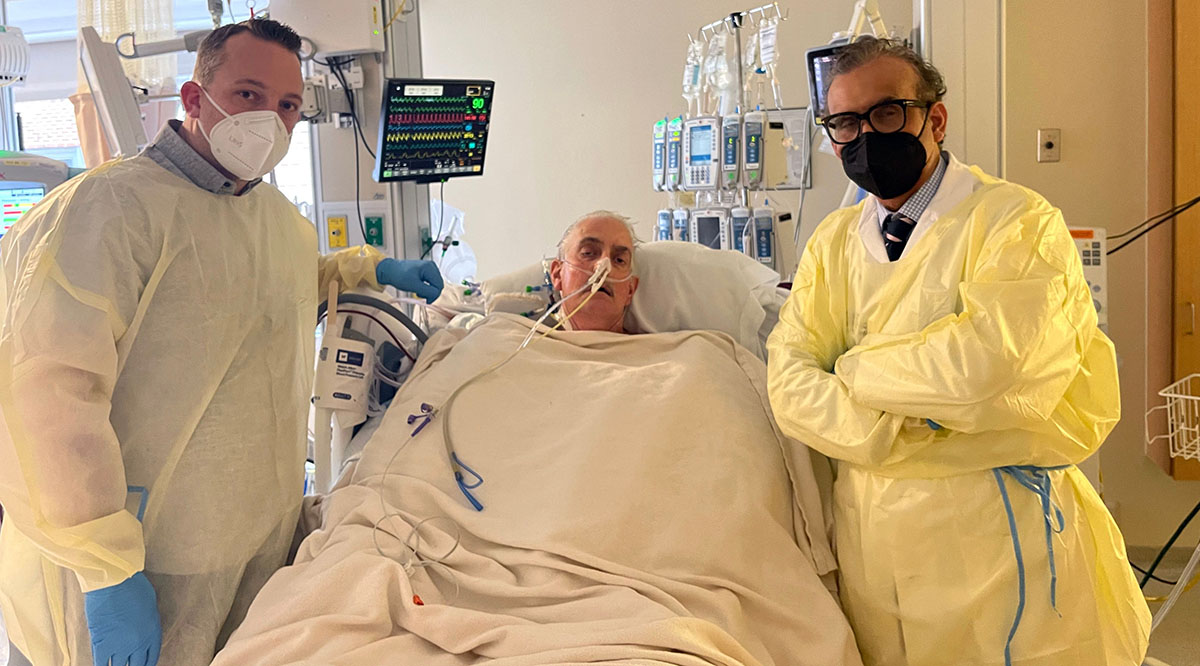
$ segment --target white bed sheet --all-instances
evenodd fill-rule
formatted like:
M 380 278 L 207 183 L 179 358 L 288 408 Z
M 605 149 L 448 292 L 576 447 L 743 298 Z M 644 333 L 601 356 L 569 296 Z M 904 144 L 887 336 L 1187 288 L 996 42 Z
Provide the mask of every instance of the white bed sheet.
M 583 663 L 860 665 L 849 625 L 818 574 L 831 574 L 834 564 L 809 450 L 781 436 L 769 412 L 763 363 L 727 336 L 698 332 L 631 336 L 586 332 L 559 333 L 536 343 L 503 369 L 467 388 L 453 406 L 452 431 L 457 455 L 486 479 L 475 492 L 486 509 L 473 511 L 451 477 L 439 416 L 416 437 L 406 419 L 424 403 L 439 405 L 456 386 L 507 355 L 524 338 L 530 322 L 500 314 L 470 331 L 445 331 L 432 339 L 346 484 L 323 501 L 324 526 L 303 542 L 295 563 L 271 578 L 215 664 L 507 664 L 518 665 Z M 407 573 L 399 563 L 400 542 L 421 519 L 448 516 L 461 530 L 462 543 L 444 565 Z M 455 541 L 445 520 L 423 526 L 429 553 L 443 552 Z M 396 516 L 382 525 L 399 540 L 372 528 L 386 512 Z M 377 537 L 388 557 L 376 552 Z

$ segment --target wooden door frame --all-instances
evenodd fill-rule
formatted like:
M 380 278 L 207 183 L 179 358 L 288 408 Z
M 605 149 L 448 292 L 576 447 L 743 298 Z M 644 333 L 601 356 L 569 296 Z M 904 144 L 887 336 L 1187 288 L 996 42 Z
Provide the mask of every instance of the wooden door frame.
M 1195 92 L 1200 84 L 1200 61 L 1197 57 L 1195 36 L 1200 34 L 1200 7 L 1192 0 L 1148 0 L 1147 6 L 1149 55 L 1147 112 L 1148 132 L 1147 204 L 1150 211 L 1165 210 L 1182 198 L 1195 196 L 1199 183 L 1200 159 L 1193 148 L 1200 143 L 1200 128 L 1195 121 L 1200 99 Z M 1182 260 L 1194 269 L 1196 260 L 1177 244 L 1178 224 L 1195 226 L 1200 215 L 1192 211 L 1181 216 L 1168 233 L 1149 234 L 1147 248 L 1147 389 L 1156 392 L 1168 384 L 1200 368 L 1184 367 L 1179 346 L 1185 340 L 1178 332 L 1183 323 L 1176 320 L 1184 296 L 1194 302 L 1200 299 L 1200 294 L 1180 294 L 1179 267 Z M 1176 479 L 1200 480 L 1200 461 L 1172 459 L 1166 453 L 1165 445 L 1147 453 Z M 1161 361 L 1166 357 L 1159 338 L 1165 326 L 1170 336 L 1171 377 L 1161 376 Z M 1155 136 L 1148 130 L 1154 127 L 1172 127 L 1169 154 L 1163 152 L 1166 131 Z M 1165 283 L 1171 285 L 1168 311 L 1161 309 Z M 1155 260 L 1171 256 L 1169 276 L 1164 272 L 1167 262 Z M 1170 75 L 1164 76 L 1163 64 L 1169 64 Z M 1194 238 L 1195 230 L 1188 227 L 1186 234 Z M 1186 58 L 1181 55 L 1180 48 L 1189 48 Z M 1164 63 L 1164 52 L 1169 50 L 1170 60 Z M 1188 338 L 1189 348 L 1200 343 Z M 1151 404 L 1159 404 L 1162 400 L 1155 395 Z M 1169 174 L 1165 174 L 1166 165 L 1171 165 Z M 1169 103 L 1169 110 L 1161 108 Z

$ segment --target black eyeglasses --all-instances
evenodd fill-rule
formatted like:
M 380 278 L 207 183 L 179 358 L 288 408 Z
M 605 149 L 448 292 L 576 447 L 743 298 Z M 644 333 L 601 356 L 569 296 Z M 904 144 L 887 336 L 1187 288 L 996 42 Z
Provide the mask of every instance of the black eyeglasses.
M 907 108 L 929 109 L 931 103 L 908 99 L 884 100 L 871 107 L 864 113 L 846 112 L 829 115 L 820 120 L 832 142 L 839 145 L 854 141 L 860 135 L 862 122 L 865 120 L 876 133 L 894 133 L 902 130 L 907 123 Z

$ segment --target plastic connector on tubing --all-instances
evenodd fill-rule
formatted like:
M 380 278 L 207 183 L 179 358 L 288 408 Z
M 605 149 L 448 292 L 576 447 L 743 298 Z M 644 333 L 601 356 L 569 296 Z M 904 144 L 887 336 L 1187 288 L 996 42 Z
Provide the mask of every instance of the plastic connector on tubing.
M 594 294 L 604 285 L 611 271 L 611 262 L 606 256 L 597 262 L 592 275 L 587 282 L 591 285 L 591 292 Z

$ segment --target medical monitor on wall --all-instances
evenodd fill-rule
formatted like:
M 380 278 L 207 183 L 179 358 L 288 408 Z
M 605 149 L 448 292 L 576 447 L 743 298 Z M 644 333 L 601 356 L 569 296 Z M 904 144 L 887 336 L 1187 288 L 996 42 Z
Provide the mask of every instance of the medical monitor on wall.
M 826 94 L 830 82 L 833 65 L 839 52 L 844 48 L 846 44 L 826 45 L 810 49 L 806 53 L 807 68 L 810 94 L 810 103 L 814 116 L 818 120 L 828 113 Z
M 0 239 L 4 236 L 21 216 L 45 196 L 46 192 L 46 187 L 42 183 L 2 181 L 0 185 L 0 213 L 2 217 L 0 224 Z
M 82 70 L 87 81 L 110 151 L 114 155 L 129 157 L 138 153 L 147 142 L 141 118 L 141 111 L 121 64 L 116 48 L 113 44 L 102 41 L 94 28 L 87 26 L 80 29 L 79 51 Z
M 376 153 L 374 176 L 378 182 L 408 181 L 435 182 L 454 177 L 482 175 L 490 122 L 494 82 L 478 80 L 388 79 L 385 85 Z

